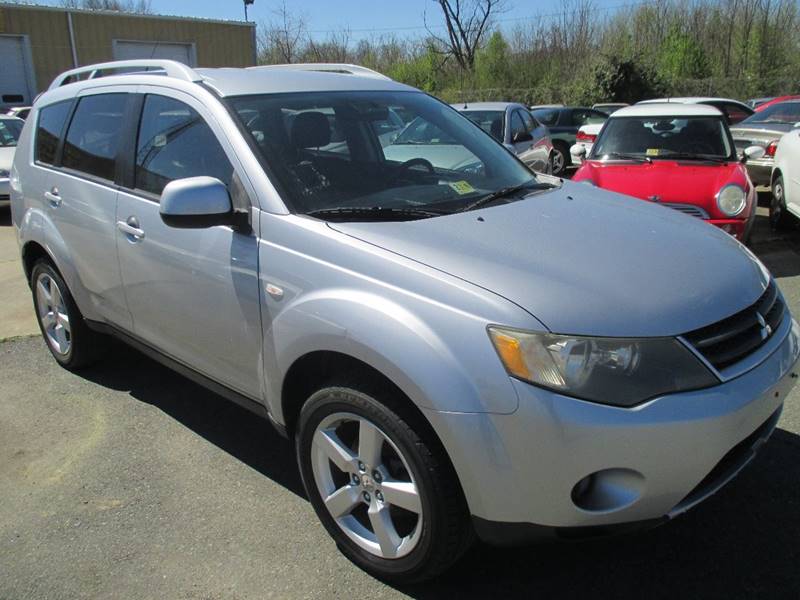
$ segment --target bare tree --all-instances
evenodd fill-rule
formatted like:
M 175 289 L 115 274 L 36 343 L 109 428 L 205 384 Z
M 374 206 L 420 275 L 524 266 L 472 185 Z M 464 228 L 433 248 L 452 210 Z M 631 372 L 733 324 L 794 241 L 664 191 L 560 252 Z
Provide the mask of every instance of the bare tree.
M 142 14 L 152 14 L 151 0 L 61 0 L 61 6 L 68 8 L 94 10 L 103 10 Z
M 445 54 L 453 57 L 461 68 L 467 70 L 473 70 L 476 52 L 481 47 L 483 39 L 490 28 L 492 17 L 503 11 L 505 0 L 434 0 L 439 6 L 443 14 L 447 33 L 446 37 L 435 34 L 426 26 L 429 34 L 443 50 Z
M 261 31 L 259 35 L 259 46 L 260 62 L 271 63 L 294 63 L 301 51 L 301 47 L 307 42 L 308 36 L 306 20 L 302 14 L 290 10 L 284 1 L 282 5 L 273 11 L 273 17 L 269 22 L 261 24 Z

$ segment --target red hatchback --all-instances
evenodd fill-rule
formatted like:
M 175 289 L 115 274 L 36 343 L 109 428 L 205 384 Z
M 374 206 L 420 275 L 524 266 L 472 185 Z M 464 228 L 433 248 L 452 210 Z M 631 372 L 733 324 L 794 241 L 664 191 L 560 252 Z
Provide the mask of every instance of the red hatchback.
M 606 122 L 588 156 L 572 179 L 653 202 L 704 220 L 722 229 L 746 243 L 754 221 L 757 197 L 744 165 L 739 159 L 725 118 L 715 107 L 697 104 L 672 104 L 644 104 L 624 108 L 612 114 Z M 759 148 L 748 148 L 746 154 L 756 159 Z M 573 146 L 574 153 L 581 154 L 580 147 Z

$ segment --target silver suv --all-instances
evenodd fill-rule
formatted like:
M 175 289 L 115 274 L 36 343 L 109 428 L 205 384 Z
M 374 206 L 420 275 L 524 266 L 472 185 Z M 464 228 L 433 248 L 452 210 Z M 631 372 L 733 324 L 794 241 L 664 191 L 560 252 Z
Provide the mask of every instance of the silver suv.
M 481 128 L 433 97 L 365 69 L 346 65 L 299 65 L 237 69 L 191 69 L 168 60 L 102 64 L 65 73 L 37 101 L 21 135 L 11 178 L 13 219 L 43 336 L 57 362 L 73 370 L 96 359 L 110 333 L 266 418 L 294 442 L 305 489 L 318 516 L 345 555 L 377 577 L 406 582 L 430 577 L 455 561 L 475 538 L 503 545 L 551 536 L 581 536 L 651 525 L 676 516 L 715 492 L 745 465 L 774 428 L 787 393 L 796 380 L 800 332 L 769 272 L 747 249 L 721 231 L 667 208 L 532 172 Z M 389 159 L 407 123 L 430 128 L 429 144 L 411 144 L 402 161 Z

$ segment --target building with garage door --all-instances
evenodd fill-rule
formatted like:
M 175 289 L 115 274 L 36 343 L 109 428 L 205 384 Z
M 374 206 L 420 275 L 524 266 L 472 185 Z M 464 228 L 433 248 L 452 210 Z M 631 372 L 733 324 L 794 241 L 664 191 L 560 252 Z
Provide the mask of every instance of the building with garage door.
M 0 108 L 30 104 L 38 93 L 47 87 L 56 75 L 68 69 L 94 63 L 136 58 L 165 58 L 178 60 L 192 67 L 254 66 L 256 58 L 255 24 L 251 23 L 165 16 L 131 14 L 107 11 L 95 11 L 0 3 Z

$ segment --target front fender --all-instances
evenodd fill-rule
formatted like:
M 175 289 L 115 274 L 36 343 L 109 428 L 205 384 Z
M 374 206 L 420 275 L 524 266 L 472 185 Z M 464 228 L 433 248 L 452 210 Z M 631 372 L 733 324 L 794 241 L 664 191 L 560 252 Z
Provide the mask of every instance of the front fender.
M 356 289 L 340 288 L 313 292 L 302 296 L 277 314 L 266 334 L 265 344 L 273 344 L 266 352 L 269 409 L 278 422 L 284 422 L 280 400 L 284 377 L 294 362 L 306 354 L 317 351 L 339 352 L 362 361 L 385 375 L 421 408 L 452 412 L 512 413 L 517 409 L 518 399 L 513 386 L 493 348 L 486 332 L 486 324 L 482 320 L 441 306 L 436 315 L 422 315 L 383 296 Z

